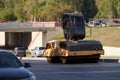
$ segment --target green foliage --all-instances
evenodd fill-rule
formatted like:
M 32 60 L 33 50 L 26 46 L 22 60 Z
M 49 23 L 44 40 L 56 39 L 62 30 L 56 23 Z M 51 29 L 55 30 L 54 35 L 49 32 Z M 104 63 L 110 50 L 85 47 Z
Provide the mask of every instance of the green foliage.
M 4 10 L 3 8 L 0 14 L 0 19 L 3 19 L 7 21 L 15 21 L 17 17 L 15 16 L 11 8 L 5 8 Z
M 90 18 L 93 18 L 96 14 L 98 12 L 95 0 L 83 0 L 83 2 L 82 9 L 81 9 L 83 14 L 84 14 L 86 21 Z
M 119 18 L 120 16 L 120 0 L 0 0 L 0 19 L 4 19 L 8 21 L 32 21 L 35 17 L 37 21 L 47 21 L 60 20 L 63 13 L 69 12 L 73 12 L 77 11 L 82 12 L 85 17 L 86 21 L 87 20 L 90 18 L 95 18 L 93 17 L 100 18 L 110 18 L 114 17 L 115 18 Z
M 14 9 L 14 15 L 18 18 L 15 20 L 20 21 L 26 21 L 27 19 L 26 20 L 26 15 L 24 14 L 26 14 L 24 9 L 25 1 L 23 0 L 18 0 L 15 2 Z
M 4 0 L 0 0 L 0 8 L 4 8 Z
M 99 10 L 96 16 L 98 18 L 120 18 L 120 8 L 119 3 L 120 5 L 120 0 L 95 0 L 97 1 L 98 9 Z

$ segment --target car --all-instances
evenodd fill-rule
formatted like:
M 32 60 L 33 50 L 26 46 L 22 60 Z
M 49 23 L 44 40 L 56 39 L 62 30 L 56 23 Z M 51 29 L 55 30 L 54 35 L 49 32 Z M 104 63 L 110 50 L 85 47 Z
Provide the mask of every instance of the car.
M 7 22 L 4 20 L 0 20 L 0 24 L 1 23 Z
M 87 25 L 91 27 L 104 27 L 108 26 L 105 20 L 96 20 L 94 21 L 89 21 Z
M 15 47 L 13 53 L 14 51 L 14 54 L 18 57 L 26 57 L 26 49 L 23 47 Z
M 24 63 L 24 64 L 11 52 L 7 50 L 0 50 L 0 80 L 36 80 L 36 78 L 34 74 L 30 71 L 27 69 L 25 68 L 30 67 L 31 67 L 31 64 L 29 63 Z
M 39 57 L 43 56 L 43 54 L 45 47 L 42 47 L 41 46 L 37 47 L 33 48 L 35 49 L 31 49 L 30 54 L 31 52 L 31 57 Z
M 97 26 L 99 26 L 99 23 L 96 21 L 89 21 L 87 25 L 92 27 Z

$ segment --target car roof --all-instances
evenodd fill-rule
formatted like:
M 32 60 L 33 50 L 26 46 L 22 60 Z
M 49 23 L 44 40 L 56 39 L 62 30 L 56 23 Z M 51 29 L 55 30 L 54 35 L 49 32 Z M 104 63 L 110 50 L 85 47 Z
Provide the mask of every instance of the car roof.
M 0 54 L 11 55 L 13 55 L 11 51 L 5 50 L 0 50 Z
M 6 52 L 10 53 L 10 51 L 6 50 L 0 50 L 0 52 Z

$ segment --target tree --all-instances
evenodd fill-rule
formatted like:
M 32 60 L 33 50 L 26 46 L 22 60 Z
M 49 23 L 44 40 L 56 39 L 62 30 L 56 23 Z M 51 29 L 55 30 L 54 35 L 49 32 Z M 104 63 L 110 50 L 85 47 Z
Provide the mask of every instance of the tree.
M 14 14 L 14 0 L 3 0 L 3 3 L 1 3 L 5 5 L 4 6 L 1 10 L 0 17 L 5 20 L 8 21 L 12 21 L 16 20 L 16 16 Z M 1 17 L 2 16 L 4 17 Z
M 86 22 L 88 22 L 89 18 L 95 18 L 93 17 L 97 14 L 98 10 L 96 5 L 96 1 L 94 0 L 70 0 L 69 5 L 70 3 L 73 7 L 72 6 L 73 9 L 71 10 L 76 11 L 82 12 L 85 18 Z
M 17 21 L 26 21 L 27 19 L 26 20 L 26 15 L 24 14 L 26 14 L 23 8 L 26 2 L 27 1 L 21 0 L 16 0 L 14 6 L 14 13 L 17 18 Z
M 98 18 L 107 18 L 112 16 L 111 7 L 111 5 L 110 0 L 104 0 L 100 1 L 102 0 L 97 0 L 98 4 L 97 2 L 98 10 L 99 10 L 96 16 Z M 107 4 L 106 5 L 106 3 L 107 3 Z
M 94 18 L 98 11 L 96 4 L 96 1 L 94 0 L 83 0 L 83 5 L 81 6 L 81 10 L 86 20 L 87 23 L 89 19 L 90 18 Z
M 120 9 L 119 3 L 120 5 L 120 0 L 96 0 L 97 2 L 98 10 L 99 10 L 96 16 L 98 18 L 119 18 L 120 16 L 119 11 L 120 13 L 119 7 Z
M 93 17 L 100 18 L 119 18 L 120 16 L 120 0 L 0 0 L 0 19 L 10 20 L 15 21 L 15 20 L 20 21 L 24 21 L 33 20 L 33 18 L 36 18 L 39 22 L 40 20 L 45 21 L 60 20 L 63 13 L 70 12 L 76 12 L 74 11 L 82 12 L 87 22 L 88 22 L 89 18 L 95 18 Z
M 120 18 L 120 5 L 119 7 L 120 4 L 120 0 L 117 4 L 117 9 L 116 7 L 117 10 L 118 18 Z
M 0 0 L 0 8 L 4 8 L 4 0 Z
M 71 10 L 71 6 L 67 4 L 66 4 L 60 0 L 45 0 L 41 1 L 41 3 L 40 1 L 36 3 L 39 3 L 36 7 L 36 12 L 35 10 L 33 14 L 38 17 L 42 20 L 44 21 L 45 20 L 49 21 L 52 20 L 59 20 L 60 19 L 62 14 L 66 11 L 66 12 L 70 12 Z

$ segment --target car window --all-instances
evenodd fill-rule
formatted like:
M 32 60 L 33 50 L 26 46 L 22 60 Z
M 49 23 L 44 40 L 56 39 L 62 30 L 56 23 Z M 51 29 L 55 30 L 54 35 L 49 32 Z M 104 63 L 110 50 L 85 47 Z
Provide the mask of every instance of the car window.
M 19 47 L 18 50 L 25 50 L 25 48 L 21 47 Z
M 39 50 L 43 50 L 45 48 L 43 47 L 39 47 Z
M 25 50 L 25 48 L 23 47 L 15 47 L 14 50 Z
M 21 67 L 22 65 L 22 64 L 12 53 L 8 54 L 8 52 L 6 55 L 6 52 L 0 52 L 0 68 L 11 67 Z

